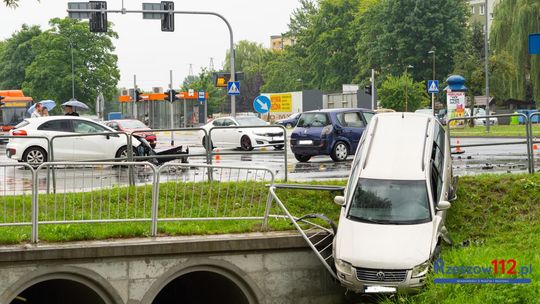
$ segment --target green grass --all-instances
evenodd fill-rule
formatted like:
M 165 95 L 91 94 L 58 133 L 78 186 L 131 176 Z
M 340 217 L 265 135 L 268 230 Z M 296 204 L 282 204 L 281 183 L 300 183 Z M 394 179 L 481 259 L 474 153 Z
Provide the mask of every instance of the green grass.
M 488 134 L 486 131 L 486 127 L 484 126 L 469 127 L 469 126 L 458 128 L 452 128 L 451 133 L 452 137 L 462 136 L 479 137 L 487 137 L 491 136 L 496 137 L 522 137 L 526 136 L 526 131 L 524 125 L 497 125 L 490 127 L 490 131 Z M 533 124 L 533 136 L 540 136 L 540 125 L 536 124 Z
M 493 259 L 515 259 L 519 266 L 532 264 L 533 272 L 525 277 L 532 278 L 532 284 L 512 285 L 473 285 L 433 284 L 433 273 L 427 280 L 427 285 L 422 292 L 416 295 L 400 295 L 378 299 L 382 303 L 540 303 L 540 175 L 482 175 L 460 178 L 458 200 L 453 202 L 447 218 L 447 226 L 454 241 L 454 246 L 444 245 L 441 256 L 446 265 L 461 266 L 490 266 Z M 181 210 L 178 202 L 184 186 L 172 183 L 161 185 L 160 198 L 160 216 L 166 214 L 187 215 L 203 217 L 215 210 L 215 215 L 259 215 L 261 210 L 254 211 L 255 205 L 247 202 L 265 202 L 267 191 L 264 185 L 251 182 L 236 183 L 186 184 L 187 189 L 193 190 L 193 202 L 211 202 L 198 208 L 185 208 Z M 79 240 L 135 237 L 148 236 L 151 223 L 131 223 L 46 225 L 40 225 L 40 240 L 53 242 Z M 159 235 L 184 235 L 234 233 L 260 231 L 261 221 L 193 221 L 160 223 Z M 291 190 L 278 190 L 278 194 L 293 215 L 299 216 L 310 213 L 322 213 L 337 221 L 339 207 L 332 203 L 333 195 L 327 192 Z M 126 214 L 138 217 L 148 216 L 148 204 L 151 190 L 142 186 L 110 189 L 111 198 L 120 196 L 120 205 L 102 209 L 102 213 L 112 218 Z M 77 208 L 83 204 L 83 194 L 49 196 L 42 194 L 40 198 L 40 215 L 51 220 L 54 203 L 73 202 L 76 208 L 74 214 L 87 218 L 91 212 L 77 213 Z M 29 241 L 30 227 L 0 227 L 0 243 L 19 243 Z M 25 210 L 29 210 L 29 196 L 0 198 L 0 206 L 6 202 L 16 206 L 25 204 Z M 270 220 L 270 230 L 289 230 L 293 228 L 288 220 Z M 84 194 L 86 205 L 91 196 L 109 199 L 109 192 L 94 192 Z M 345 181 L 333 181 L 324 184 L 344 185 Z M 282 214 L 274 204 L 271 213 Z M 20 209 L 8 209 L 10 215 Z M 220 193 L 220 205 L 217 204 L 217 193 Z M 229 189 L 229 196 L 225 195 L 224 189 Z M 435 277 L 453 277 L 439 274 Z M 94 214 L 100 210 L 94 206 Z

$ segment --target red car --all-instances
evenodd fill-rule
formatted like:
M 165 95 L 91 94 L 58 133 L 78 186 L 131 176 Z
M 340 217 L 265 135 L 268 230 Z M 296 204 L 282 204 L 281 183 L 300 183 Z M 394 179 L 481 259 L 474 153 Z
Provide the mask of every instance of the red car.
M 157 139 L 156 135 L 152 131 L 152 130 L 142 122 L 138 120 L 132 119 L 120 119 L 118 120 L 112 120 L 104 122 L 104 124 L 113 129 L 118 131 L 122 131 L 128 134 L 133 133 L 131 132 L 137 131 L 136 134 L 140 135 L 146 139 L 152 148 L 156 148 Z M 148 131 L 146 132 L 140 132 L 142 131 Z

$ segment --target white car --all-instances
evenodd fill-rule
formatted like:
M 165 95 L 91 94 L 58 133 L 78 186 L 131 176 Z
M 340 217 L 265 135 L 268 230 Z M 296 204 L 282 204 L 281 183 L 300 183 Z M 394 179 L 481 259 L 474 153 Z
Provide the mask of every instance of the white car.
M 345 195 L 336 197 L 334 201 L 342 207 L 338 227 L 333 246 L 337 276 L 342 285 L 352 291 L 359 293 L 408 291 L 417 289 L 426 283 L 426 276 L 432 262 L 438 256 L 442 241 L 450 242 L 445 225 L 446 210 L 452 205 L 448 202 L 455 198 L 455 187 L 452 172 L 449 140 L 444 128 L 432 114 L 400 113 L 376 114 L 366 129 L 354 159 Z
M 9 132 L 11 136 L 20 136 L 20 138 L 11 138 L 6 147 L 6 153 L 9 158 L 34 165 L 38 165 L 47 161 L 49 151 L 47 141 L 39 138 L 30 138 L 26 136 L 43 136 L 51 140 L 54 136 L 61 135 L 89 134 L 96 133 L 117 132 L 112 129 L 86 118 L 71 116 L 49 116 L 51 117 L 28 118 L 16 126 L 17 127 Z M 108 160 L 127 156 L 127 137 L 123 135 L 113 134 L 109 135 L 61 137 L 52 140 L 54 161 Z M 134 137 L 132 143 L 135 152 L 140 143 Z
M 475 118 L 474 121 L 474 126 L 485 126 L 488 119 L 489 118 Z M 475 117 L 482 116 L 487 116 L 485 109 L 481 108 L 474 108 Z M 496 117 L 490 117 L 489 119 L 490 125 L 498 125 L 498 118 Z M 465 111 L 466 113 L 466 117 L 470 117 L 470 109 L 466 107 Z
M 282 128 L 278 127 L 264 127 L 270 124 L 254 116 L 238 116 L 236 117 L 224 117 L 215 119 L 202 127 L 210 134 L 212 147 L 238 147 L 245 151 L 250 151 L 257 147 L 271 146 L 279 150 L 284 148 L 284 132 Z M 202 145 L 206 147 L 206 136 L 201 132 Z M 241 128 L 248 126 L 262 126 L 258 128 Z M 228 127 L 214 129 L 216 127 Z

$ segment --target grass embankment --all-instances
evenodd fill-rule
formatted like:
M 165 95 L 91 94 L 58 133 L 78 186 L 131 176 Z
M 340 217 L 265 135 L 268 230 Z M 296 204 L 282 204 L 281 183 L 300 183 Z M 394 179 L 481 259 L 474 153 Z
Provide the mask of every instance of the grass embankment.
M 460 178 L 458 200 L 453 203 L 447 218 L 447 226 L 455 243 L 453 247 L 444 245 L 441 256 L 447 266 L 491 266 L 494 259 L 503 260 L 514 259 L 517 263 L 516 271 L 523 266 L 532 265 L 532 273 L 523 276 L 515 275 L 463 275 L 464 278 L 493 277 L 518 277 L 531 278 L 533 283 L 517 285 L 433 284 L 433 278 L 446 278 L 455 276 L 446 274 L 431 275 L 424 291 L 416 295 L 400 295 L 379 300 L 384 303 L 540 303 L 540 175 L 484 175 Z M 178 215 L 204 216 L 217 208 L 216 214 L 254 215 L 253 205 L 244 203 L 241 193 L 253 193 L 254 201 L 267 199 L 264 185 L 245 182 L 237 184 L 220 183 L 223 189 L 229 189 L 231 205 L 222 203 L 219 207 L 213 201 L 209 209 L 202 205 L 198 208 L 187 205 L 181 210 L 178 204 L 174 210 L 174 194 L 181 193 L 175 184 L 162 185 L 160 201 L 169 203 L 160 205 L 160 214 L 172 215 L 172 209 Z M 149 234 L 149 223 L 40 225 L 40 239 L 47 241 L 60 241 L 144 236 Z M 165 235 L 208 234 L 256 231 L 260 230 L 260 221 L 198 221 L 197 222 L 159 223 L 159 233 Z M 326 192 L 291 190 L 278 190 L 278 194 L 294 215 L 298 216 L 310 213 L 323 213 L 336 220 L 340 209 L 332 203 L 333 196 Z M 15 243 L 28 240 L 29 228 L 2 227 L 0 231 L 0 241 L 4 243 Z M 148 216 L 149 189 L 137 188 L 138 193 L 137 200 L 131 200 L 127 207 L 138 210 L 132 214 L 141 217 Z M 274 230 L 287 230 L 292 228 L 287 220 L 272 220 L 269 227 Z M 42 197 L 40 207 L 43 217 L 50 217 L 43 207 L 48 204 L 47 211 L 51 212 L 54 201 L 49 197 Z M 102 208 L 101 212 L 111 212 L 113 217 L 126 212 L 124 200 L 116 209 Z M 202 193 L 203 202 L 210 189 L 195 188 L 193 202 L 201 201 L 198 193 Z M 121 197 L 129 195 L 135 198 L 135 193 L 128 194 L 125 189 L 117 189 Z M 80 194 L 72 199 L 77 207 L 83 201 Z M 217 199 L 216 188 L 212 188 L 213 197 Z M 274 205 L 272 213 L 281 213 Z M 332 183 L 344 185 L 344 181 Z M 233 192 L 239 194 L 232 199 Z M 57 204 L 64 200 L 56 199 Z
M 453 137 L 463 136 L 476 137 L 526 137 L 526 129 L 524 125 L 497 125 L 490 127 L 490 133 L 486 132 L 486 126 L 481 126 L 471 127 L 467 126 L 458 128 L 452 128 L 451 133 Z M 532 129 L 533 133 L 533 136 L 540 136 L 540 125 L 534 124 Z

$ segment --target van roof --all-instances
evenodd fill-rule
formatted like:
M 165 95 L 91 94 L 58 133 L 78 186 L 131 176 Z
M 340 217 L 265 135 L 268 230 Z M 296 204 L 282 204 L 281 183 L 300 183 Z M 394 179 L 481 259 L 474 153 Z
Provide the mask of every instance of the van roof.
M 376 122 L 372 119 L 367 131 L 365 145 L 362 151 L 362 157 L 368 157 L 365 167 L 361 172 L 361 177 L 365 178 L 384 179 L 413 180 L 420 180 L 425 178 L 427 170 L 423 167 L 423 163 L 430 154 L 423 149 L 428 149 L 432 146 L 427 142 L 426 129 L 431 138 L 432 134 L 431 128 L 434 121 L 433 117 L 427 114 L 415 113 L 397 113 L 382 113 L 376 115 Z M 428 120 L 430 125 L 428 129 Z M 369 136 L 373 133 L 373 137 Z
M 333 108 L 329 109 L 324 109 L 314 110 L 303 112 L 306 113 L 324 113 L 339 112 L 343 112 L 355 110 L 359 110 L 363 112 L 374 112 L 370 109 L 362 108 Z

